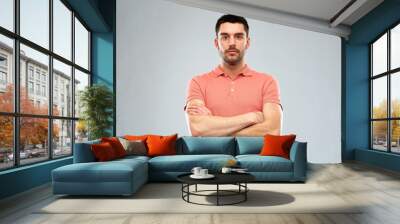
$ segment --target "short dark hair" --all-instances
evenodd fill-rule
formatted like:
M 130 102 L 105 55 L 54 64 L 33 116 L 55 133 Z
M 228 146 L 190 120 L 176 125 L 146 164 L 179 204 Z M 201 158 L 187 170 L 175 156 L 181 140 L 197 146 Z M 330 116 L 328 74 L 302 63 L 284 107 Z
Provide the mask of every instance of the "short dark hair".
M 224 23 L 228 22 L 231 23 L 238 23 L 243 24 L 245 30 L 248 37 L 249 31 L 249 27 L 246 19 L 243 17 L 230 14 L 226 14 L 226 15 L 221 16 L 218 20 L 215 26 L 216 35 L 218 36 L 218 34 L 221 24 Z

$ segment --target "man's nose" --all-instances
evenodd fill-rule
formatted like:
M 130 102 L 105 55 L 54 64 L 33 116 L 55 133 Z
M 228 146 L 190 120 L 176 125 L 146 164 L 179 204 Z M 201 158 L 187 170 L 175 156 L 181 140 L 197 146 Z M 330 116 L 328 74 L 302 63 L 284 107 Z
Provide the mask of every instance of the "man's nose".
M 231 49 L 236 49 L 236 45 L 234 44 L 229 44 L 229 49 L 228 47 L 229 51 Z
M 235 46 L 235 38 L 229 38 L 229 45 L 231 46 Z

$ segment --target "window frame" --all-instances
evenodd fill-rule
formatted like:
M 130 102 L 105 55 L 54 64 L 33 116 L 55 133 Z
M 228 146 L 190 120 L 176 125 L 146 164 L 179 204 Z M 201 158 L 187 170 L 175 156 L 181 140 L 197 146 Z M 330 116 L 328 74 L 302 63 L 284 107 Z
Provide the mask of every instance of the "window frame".
M 13 17 L 14 23 L 14 30 L 12 31 L 0 26 L 0 34 L 13 40 L 13 60 L 11 74 L 14 80 L 14 99 L 13 112 L 4 112 L 0 111 L 0 116 L 11 116 L 13 120 L 13 144 L 14 164 L 10 167 L 0 168 L 0 172 L 21 167 L 45 162 L 51 160 L 73 156 L 75 139 L 75 126 L 80 117 L 75 117 L 75 109 L 73 106 L 70 116 L 59 116 L 53 115 L 53 98 L 54 94 L 53 83 L 53 60 L 57 60 L 71 67 L 71 84 L 75 83 L 75 69 L 87 74 L 89 78 L 88 86 L 91 86 L 92 82 L 91 39 L 92 31 L 78 14 L 72 8 L 65 0 L 59 0 L 71 13 L 70 24 L 71 22 L 71 58 L 67 59 L 53 51 L 53 34 L 54 30 L 53 26 L 54 22 L 53 11 L 53 0 L 48 0 L 49 6 L 49 45 L 48 49 L 27 39 L 20 35 L 20 0 L 13 0 L 13 7 L 14 13 Z M 50 111 L 45 115 L 21 113 L 20 108 L 20 64 L 20 47 L 21 43 L 22 44 L 48 56 L 49 60 L 46 81 L 45 93 L 48 97 L 48 107 Z M 48 155 L 41 160 L 36 162 L 21 164 L 20 157 L 20 119 L 25 117 L 28 118 L 43 118 L 47 119 L 48 125 L 47 147 Z M 71 121 L 71 153 L 67 155 L 57 156 L 53 155 L 54 151 L 53 142 L 53 121 L 60 120 Z M 88 32 L 88 70 L 75 63 L 75 18 L 81 23 Z M 39 80 L 36 79 L 36 70 L 33 66 L 33 78 L 32 80 L 29 72 L 30 66 L 27 62 L 26 82 L 32 81 L 34 86 L 34 92 L 36 92 L 35 86 L 38 82 L 42 85 L 41 75 L 44 70 L 39 71 Z M 73 84 L 71 88 L 72 98 L 72 106 L 75 102 L 75 89 Z M 42 94 L 37 95 L 42 97 Z
M 400 72 L 400 67 L 391 69 L 391 30 L 396 27 L 400 25 L 400 21 L 397 21 L 374 39 L 368 44 L 369 50 L 369 100 L 369 150 L 384 152 L 394 154 L 400 154 L 400 152 L 392 152 L 392 121 L 400 120 L 400 117 L 392 117 L 392 102 L 391 95 L 392 89 L 391 82 L 392 76 L 399 72 Z M 373 82 L 374 80 L 382 77 L 386 77 L 387 95 L 387 102 L 386 109 L 387 111 L 386 118 L 373 118 Z M 374 75 L 373 72 L 373 44 L 386 34 L 387 36 L 387 64 L 386 71 L 382 73 Z M 386 141 L 386 151 L 374 148 L 374 143 L 373 122 L 375 121 L 386 121 L 387 130 L 386 133 L 387 136 Z

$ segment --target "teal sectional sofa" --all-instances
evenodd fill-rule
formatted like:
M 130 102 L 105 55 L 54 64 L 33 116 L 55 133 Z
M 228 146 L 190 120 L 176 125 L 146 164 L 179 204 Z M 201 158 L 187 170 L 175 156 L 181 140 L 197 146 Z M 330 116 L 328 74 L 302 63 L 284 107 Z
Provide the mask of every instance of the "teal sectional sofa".
M 293 142 L 290 153 L 290 159 L 273 156 L 262 156 L 258 155 L 263 145 L 263 137 L 191 137 L 187 136 L 178 138 L 176 145 L 177 155 L 152 157 L 142 156 L 128 156 L 121 159 L 104 162 L 96 162 L 89 146 L 100 141 L 93 141 L 75 144 L 74 157 L 74 163 L 52 170 L 52 185 L 54 194 L 81 195 L 132 195 L 142 186 L 148 182 L 176 181 L 178 175 L 189 172 L 194 167 L 199 166 L 208 169 L 212 172 L 219 172 L 228 160 L 235 159 L 242 168 L 247 168 L 249 172 L 255 176 L 257 182 L 302 182 L 306 181 L 307 159 L 307 143 Z

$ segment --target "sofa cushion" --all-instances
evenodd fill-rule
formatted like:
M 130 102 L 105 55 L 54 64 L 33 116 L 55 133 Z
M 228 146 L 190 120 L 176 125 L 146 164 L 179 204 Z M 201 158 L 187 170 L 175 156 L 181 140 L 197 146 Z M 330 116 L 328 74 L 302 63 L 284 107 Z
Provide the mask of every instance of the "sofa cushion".
M 145 162 L 138 159 L 131 159 L 130 161 L 124 160 L 117 160 L 104 162 L 79 163 L 67 165 L 56 169 L 52 171 L 53 181 L 64 182 L 127 182 L 132 181 L 132 177 L 134 172 L 143 172 L 143 175 L 149 175 L 142 170 L 148 170 L 143 168 L 148 165 Z
M 237 145 L 236 151 L 236 155 L 251 154 L 259 154 L 261 150 L 263 147 L 264 142 L 264 138 L 262 137 L 236 137 Z
M 236 159 L 230 155 L 223 155 L 209 154 L 207 155 L 184 155 L 164 156 L 154 157 L 149 160 L 149 170 L 152 172 L 157 171 L 170 172 L 168 171 L 181 172 L 191 172 L 192 167 L 202 167 L 208 169 L 212 172 L 218 171 L 226 164 L 229 159 Z
M 124 148 L 126 152 L 126 155 L 139 155 L 143 156 L 147 155 L 147 150 L 145 142 L 144 142 L 140 140 L 129 140 L 122 138 L 118 138 Z
M 128 162 L 128 163 L 132 161 L 137 160 L 145 162 L 149 162 L 147 161 L 151 158 L 147 156 L 131 155 L 130 156 L 126 156 L 126 157 L 115 160 L 112 162 L 119 162 L 123 161 L 124 162 Z
M 176 153 L 176 146 L 177 134 L 173 134 L 175 135 L 166 136 L 154 135 L 150 135 L 148 136 L 146 141 L 148 149 L 148 156 L 155 157 L 153 156 L 171 155 L 175 155 Z
M 235 157 L 238 161 L 241 168 L 247 168 L 249 172 L 292 172 L 293 170 L 293 163 L 289 160 L 282 157 L 272 156 L 249 155 L 239 155 Z
M 91 149 L 97 161 L 101 161 L 100 162 L 113 160 L 119 157 L 115 154 L 115 151 L 110 143 L 106 142 L 104 142 L 97 144 L 93 144 L 91 145 Z
M 137 135 L 139 136 L 135 135 L 126 135 L 122 137 L 124 138 L 131 141 L 140 140 L 145 142 L 147 139 L 148 135 Z
M 265 156 L 278 156 L 283 157 L 287 159 L 290 159 L 290 149 L 294 141 L 295 141 L 296 135 L 284 135 L 278 136 L 268 134 L 264 136 L 264 145 L 260 153 L 260 155 Z
M 107 142 L 111 145 L 114 150 L 115 154 L 117 158 L 121 158 L 125 156 L 126 156 L 126 152 L 123 146 L 117 137 L 104 137 L 100 139 L 103 142 Z
M 178 142 L 179 144 L 177 146 L 178 154 L 192 155 L 207 154 L 218 154 L 235 155 L 235 139 L 232 137 L 201 137 L 183 136 Z

